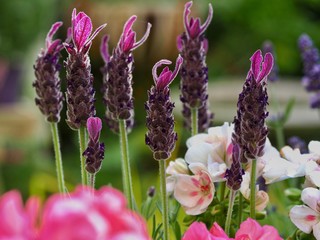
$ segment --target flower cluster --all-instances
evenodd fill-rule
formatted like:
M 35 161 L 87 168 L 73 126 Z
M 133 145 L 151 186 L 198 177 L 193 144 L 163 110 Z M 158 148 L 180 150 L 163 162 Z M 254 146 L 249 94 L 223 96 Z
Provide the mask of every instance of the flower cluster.
M 92 23 L 90 17 L 83 12 L 77 13 L 75 8 L 72 13 L 71 26 L 71 35 L 70 37 L 72 41 L 64 44 L 65 48 L 68 53 L 68 58 L 65 64 L 67 72 L 66 78 L 67 80 L 67 90 L 66 94 L 67 106 L 67 122 L 70 128 L 76 130 L 81 127 L 85 127 L 89 117 L 93 117 L 95 114 L 94 100 L 95 91 L 93 88 L 93 76 L 91 73 L 90 59 L 88 53 L 92 43 L 92 41 L 96 36 L 106 25 L 105 23 L 99 27 L 92 34 Z
M 201 26 L 200 19 L 191 17 L 190 20 L 188 18 L 191 12 L 192 1 L 185 4 L 183 19 L 185 30 L 185 32 L 177 38 L 177 46 L 180 53 L 183 58 L 183 62 L 180 73 L 181 77 L 181 82 L 180 86 L 181 90 L 181 94 L 180 98 L 183 104 L 183 115 L 185 119 L 184 123 L 187 128 L 191 128 L 191 108 L 198 108 L 198 124 L 199 132 L 204 132 L 210 126 L 213 116 L 209 109 L 208 95 L 207 91 L 208 87 L 208 69 L 205 61 L 208 48 L 208 42 L 204 35 L 205 30 L 207 29 L 212 19 L 213 11 L 211 4 L 209 4 L 209 13 L 205 23 Z
M 209 231 L 208 231 L 204 223 L 198 222 L 194 222 L 189 228 L 186 232 L 182 239 L 183 240 L 205 239 L 212 240 L 260 240 L 283 240 L 279 235 L 278 231 L 273 227 L 268 225 L 260 226 L 258 222 L 250 218 L 249 217 L 246 221 L 242 222 L 239 229 L 236 233 L 234 238 L 229 238 L 222 228 L 216 223 L 214 223 Z
M 115 240 L 124 239 L 130 239 L 149 240 L 144 220 L 134 212 L 126 209 L 126 201 L 121 192 L 110 187 L 104 187 L 98 190 L 94 190 L 87 187 L 77 187 L 73 193 L 70 193 L 68 197 L 58 194 L 49 197 L 42 210 L 40 207 L 40 199 L 33 197 L 29 199 L 24 208 L 19 192 L 13 190 L 0 197 L 0 215 L 2 223 L 0 227 L 0 239 L 7 239 L 42 240 L 74 239 L 81 240 L 90 239 L 94 240 L 105 239 Z
M 302 79 L 302 83 L 305 88 L 308 92 L 313 92 L 313 94 L 310 98 L 310 108 L 319 108 L 320 106 L 320 69 L 320 61 L 318 49 L 314 47 L 313 43 L 311 39 L 307 34 L 304 34 L 299 37 L 298 44 L 300 50 L 304 68 L 304 75 Z
M 60 39 L 52 40 L 53 36 L 62 25 L 62 22 L 55 22 L 52 26 L 46 37 L 46 48 L 41 50 L 41 52 L 37 58 L 34 67 L 36 79 L 32 86 L 35 87 L 38 98 L 35 99 L 36 104 L 39 108 L 41 112 L 45 115 L 48 122 L 60 122 L 60 111 L 62 110 L 63 104 L 62 105 L 63 97 L 60 88 L 61 85 L 59 76 L 59 72 L 61 67 L 59 63 L 59 57 L 60 51 L 64 48 Z

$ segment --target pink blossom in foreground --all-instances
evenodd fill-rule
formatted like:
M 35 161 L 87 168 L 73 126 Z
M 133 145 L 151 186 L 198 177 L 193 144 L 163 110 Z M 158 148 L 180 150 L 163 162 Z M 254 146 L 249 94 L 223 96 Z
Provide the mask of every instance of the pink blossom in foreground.
M 39 200 L 35 198 L 31 198 L 27 201 L 26 206 L 23 206 L 22 198 L 18 191 L 13 190 L 6 193 L 0 197 L 0 234 L 0 239 L 17 240 L 28 240 L 34 239 L 36 233 L 35 224 L 36 217 L 39 204 Z
M 279 235 L 277 230 L 273 227 L 268 225 L 262 226 L 256 221 L 250 218 L 241 223 L 239 230 L 235 233 L 235 238 L 229 238 L 220 226 L 216 223 L 214 223 L 209 232 L 206 227 L 203 223 L 195 222 L 192 224 L 190 226 L 183 236 L 182 240 L 192 240 L 196 239 L 207 240 L 272 240 L 280 240 L 282 239 Z
M 8 192 L 0 198 L 0 216 L 1 220 L 0 229 L 0 239 L 21 240 L 86 240 L 124 240 L 128 239 L 135 240 L 146 240 L 150 239 L 147 233 L 146 225 L 142 218 L 135 213 L 126 208 L 126 200 L 121 192 L 110 187 L 103 187 L 98 190 L 94 190 L 88 187 L 79 186 L 74 192 L 67 196 L 56 194 L 50 197 L 44 205 L 41 216 L 38 216 L 39 210 L 39 202 L 34 197 L 28 200 L 25 209 L 19 193 L 15 191 Z M 35 223 L 37 219 L 42 220 L 37 227 Z

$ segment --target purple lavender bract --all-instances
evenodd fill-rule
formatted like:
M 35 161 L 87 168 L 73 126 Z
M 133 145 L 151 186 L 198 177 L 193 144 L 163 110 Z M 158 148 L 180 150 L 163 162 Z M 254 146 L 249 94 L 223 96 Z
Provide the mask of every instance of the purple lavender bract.
M 133 64 L 134 62 L 132 51 L 144 43 L 148 37 L 150 32 L 151 24 L 149 23 L 145 34 L 140 41 L 136 42 L 136 34 L 131 28 L 137 17 L 132 15 L 124 25 L 123 32 L 117 46 L 113 51 L 111 58 L 108 52 L 108 36 L 104 36 L 101 43 L 100 51 L 106 66 L 102 70 L 104 77 L 103 88 L 104 96 L 104 100 L 106 107 L 106 117 L 108 125 L 112 128 L 112 130 L 118 133 L 119 131 L 117 125 L 119 120 L 126 120 L 127 128 L 127 132 L 133 126 L 133 112 L 132 79 Z
M 185 4 L 184 19 L 185 32 L 177 38 L 177 46 L 180 53 L 184 60 L 180 71 L 181 81 L 180 87 L 181 91 L 180 98 L 183 104 L 183 115 L 185 119 L 184 123 L 187 128 L 191 129 L 191 108 L 198 108 L 198 126 L 199 132 L 204 132 L 210 125 L 213 118 L 213 114 L 208 109 L 209 106 L 207 88 L 208 90 L 208 69 L 205 60 L 208 47 L 208 42 L 204 35 L 204 33 L 212 19 L 213 11 L 211 4 L 209 4 L 209 12 L 208 17 L 204 24 L 201 27 L 199 18 L 194 19 L 192 16 L 189 22 L 188 18 L 192 4 L 192 1 Z
M 264 54 L 268 53 L 268 52 L 272 54 L 274 58 L 274 63 L 271 71 L 268 77 L 268 81 L 272 82 L 276 82 L 279 78 L 278 76 L 279 72 L 279 68 L 277 64 L 276 63 L 276 59 L 274 47 L 271 41 L 266 41 L 263 43 L 263 47 L 262 52 Z
M 235 191 L 239 190 L 241 186 L 242 180 L 243 180 L 242 175 L 244 175 L 244 171 L 241 166 L 240 157 L 241 156 L 240 151 L 241 151 L 240 147 L 236 144 L 233 146 L 232 159 L 232 163 L 231 168 L 226 170 L 226 174 L 225 177 L 227 180 L 227 186 L 231 189 Z
M 167 60 L 162 60 L 156 63 L 153 68 L 152 72 L 155 84 L 148 92 L 148 100 L 145 105 L 147 113 L 146 123 L 148 130 L 145 139 L 146 143 L 150 148 L 152 150 L 154 159 L 159 160 L 165 160 L 169 158 L 171 154 L 175 147 L 175 143 L 177 140 L 177 135 L 174 131 L 174 118 L 172 113 L 175 104 L 171 102 L 169 85 L 177 75 L 182 63 L 181 55 L 177 57 L 175 70 L 171 72 L 168 67 L 165 67 L 159 76 L 156 74 L 157 68 L 163 64 L 171 64 L 171 62 Z
M 93 88 L 93 76 L 91 73 L 91 67 L 88 52 L 91 46 L 93 38 L 106 26 L 106 24 L 102 25 L 96 29 L 91 36 L 92 28 L 92 23 L 90 17 L 83 12 L 76 13 L 76 9 L 74 9 L 72 15 L 72 29 L 71 43 L 64 43 L 69 56 L 65 64 L 67 72 L 66 76 L 67 82 L 67 90 L 66 94 L 67 102 L 67 119 L 66 121 L 70 128 L 76 130 L 82 127 L 86 127 L 87 119 L 95 115 L 94 98 L 95 92 Z
M 88 146 L 82 155 L 86 157 L 86 169 L 89 173 L 94 174 L 98 172 L 101 168 L 102 161 L 104 158 L 104 152 L 105 148 L 104 143 L 100 143 L 99 140 L 100 134 L 102 127 L 102 123 L 99 117 L 89 117 L 87 123 L 88 135 L 89 137 Z
M 60 38 L 52 41 L 53 36 L 62 25 L 62 22 L 55 22 L 52 26 L 46 37 L 46 48 L 41 50 L 39 55 L 36 60 L 34 67 L 36 79 L 33 83 L 33 87 L 35 87 L 36 92 L 38 96 L 35 100 L 36 105 L 40 108 L 41 113 L 45 115 L 48 122 L 60 122 L 60 113 L 62 109 L 63 105 L 63 97 L 60 88 L 61 82 L 60 84 L 59 72 L 61 67 L 59 63 L 59 56 L 60 52 L 63 48 Z
M 265 124 L 265 119 L 268 115 L 266 108 L 268 101 L 268 97 L 266 87 L 266 79 L 272 68 L 273 64 L 273 59 L 272 54 L 268 53 L 265 56 L 264 62 L 262 63 L 263 59 L 260 49 L 254 53 L 250 59 L 251 61 L 251 67 L 248 73 L 243 89 L 242 93 L 240 93 L 237 106 L 238 106 L 237 115 L 234 120 L 234 130 L 233 137 L 235 144 L 238 144 L 241 149 L 241 157 L 240 155 L 241 162 L 246 163 L 250 159 L 254 159 L 263 155 L 263 151 L 268 131 L 268 130 Z M 260 68 L 262 64 L 262 68 Z

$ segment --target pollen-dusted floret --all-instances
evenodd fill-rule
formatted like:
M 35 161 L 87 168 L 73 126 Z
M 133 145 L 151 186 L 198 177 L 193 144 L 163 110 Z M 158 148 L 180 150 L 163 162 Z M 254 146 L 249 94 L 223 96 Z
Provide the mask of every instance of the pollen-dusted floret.
M 35 62 L 34 68 L 36 79 L 33 83 L 38 97 L 34 99 L 36 104 L 39 108 L 41 113 L 45 115 L 48 122 L 60 122 L 60 113 L 62 109 L 63 105 L 63 97 L 60 88 L 61 83 L 60 82 L 59 74 L 61 67 L 59 63 L 59 57 L 60 51 L 64 48 L 60 39 L 52 40 L 53 36 L 62 25 L 62 22 L 55 22 L 52 26 L 46 37 L 46 45 L 45 49 L 42 49 Z
M 92 28 L 92 23 L 90 17 L 83 12 L 76 13 L 76 9 L 74 9 L 72 14 L 71 39 L 72 41 L 64 44 L 69 56 L 65 64 L 67 72 L 66 76 L 67 82 L 67 90 L 66 94 L 67 104 L 67 119 L 66 121 L 70 128 L 76 130 L 81 127 L 85 127 L 89 117 L 93 117 L 95 115 L 94 98 L 95 92 L 93 88 L 93 76 L 91 73 L 91 69 L 90 60 L 88 54 L 93 38 L 107 25 L 104 24 L 97 28 L 91 36 Z
M 167 60 L 162 60 L 156 63 L 153 68 L 152 72 L 155 84 L 148 92 L 148 100 L 145 105 L 147 113 L 146 126 L 147 124 L 148 131 L 145 138 L 146 144 L 149 146 L 153 153 L 154 158 L 157 160 L 163 160 L 167 159 L 171 156 L 171 152 L 174 150 L 177 139 L 177 135 L 174 131 L 174 118 L 172 113 L 175 104 L 171 102 L 169 85 L 174 79 L 177 75 L 182 63 L 182 57 L 178 56 L 176 63 L 175 71 L 170 71 L 168 67 L 165 67 L 159 76 L 157 74 L 157 68 L 163 64 L 171 64 L 171 62 Z

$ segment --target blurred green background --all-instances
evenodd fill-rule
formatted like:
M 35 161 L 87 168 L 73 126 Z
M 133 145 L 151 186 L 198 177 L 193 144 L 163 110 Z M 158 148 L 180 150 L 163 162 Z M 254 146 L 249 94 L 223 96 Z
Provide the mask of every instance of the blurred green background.
M 127 1 L 123 0 L 70 1 L 60 0 L 11 0 L 0 1 L 0 193 L 12 189 L 19 189 L 25 197 L 34 194 L 44 197 L 57 190 L 54 163 L 54 158 L 49 127 L 34 104 L 35 93 L 31 83 L 34 81 L 33 64 L 39 51 L 44 45 L 45 37 L 53 22 L 62 20 L 65 26 L 58 32 L 59 38 L 66 39 L 66 28 L 70 25 L 72 8 L 82 10 L 92 17 L 94 28 L 107 21 L 108 25 L 103 32 L 111 35 L 110 50 L 115 46 L 121 33 L 124 22 L 134 13 L 139 17 L 134 26 L 139 39 L 145 30 L 147 21 L 153 25 L 148 41 L 134 52 L 135 59 L 134 80 L 135 114 L 135 127 L 129 136 L 130 156 L 133 171 L 135 195 L 139 202 L 143 199 L 149 186 L 157 184 L 157 162 L 153 160 L 151 152 L 144 144 L 145 124 L 144 103 L 147 97 L 147 91 L 153 83 L 151 69 L 155 62 L 163 58 L 174 60 L 178 53 L 176 47 L 176 37 L 183 32 L 182 14 L 185 1 L 171 0 L 156 1 L 152 0 Z M 262 43 L 267 39 L 272 41 L 275 47 L 281 80 L 284 87 L 294 85 L 292 96 L 302 94 L 300 105 L 304 109 L 308 109 L 307 96 L 299 84 L 302 73 L 302 66 L 296 42 L 300 34 L 307 33 L 313 38 L 315 45 L 320 46 L 320 0 L 271 0 L 267 1 L 249 0 L 195 0 L 192 10 L 193 16 L 200 16 L 203 22 L 207 15 L 208 3 L 212 3 L 214 10 L 213 20 L 206 33 L 209 43 L 207 61 L 209 72 L 210 99 L 215 116 L 214 125 L 218 125 L 225 121 L 233 121 L 237 98 L 249 67 L 249 58 L 256 49 L 261 48 Z M 65 122 L 65 106 L 59 126 L 65 177 L 70 190 L 80 182 L 80 172 L 77 133 L 69 129 Z M 122 189 L 118 136 L 112 133 L 104 123 L 102 137 L 106 145 L 105 158 L 102 169 L 97 175 L 96 187 L 108 184 Z M 95 78 L 97 116 L 103 118 L 104 108 L 100 91 L 102 80 L 100 69 L 104 64 L 99 54 L 101 32 L 94 41 L 90 54 L 93 74 Z M 286 136 L 299 135 L 307 140 L 320 138 L 317 112 L 306 113 L 312 115 L 311 124 L 303 124 L 303 117 L 286 128 Z M 183 157 L 186 149 L 185 141 L 191 134 L 183 129 L 180 110 L 178 79 L 172 86 L 173 97 L 176 101 L 176 130 L 180 136 L 172 158 Z M 62 87 L 65 92 L 65 68 L 61 72 Z M 230 106 L 230 112 L 225 115 L 217 109 Z M 282 93 L 276 92 L 275 96 L 285 103 L 286 99 L 282 99 Z M 67 53 L 63 52 L 62 59 L 66 58 Z M 271 140 L 275 136 L 271 130 Z

